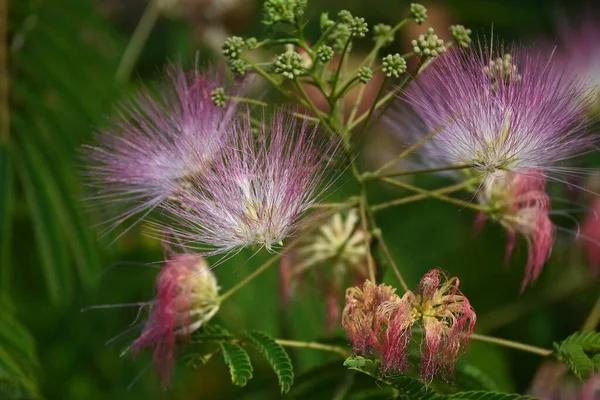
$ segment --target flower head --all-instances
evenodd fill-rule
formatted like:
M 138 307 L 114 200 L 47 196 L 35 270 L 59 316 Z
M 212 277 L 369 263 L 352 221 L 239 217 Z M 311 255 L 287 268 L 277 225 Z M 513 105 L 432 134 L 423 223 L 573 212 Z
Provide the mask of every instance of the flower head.
M 233 138 L 231 144 L 214 159 L 210 170 L 191 179 L 188 188 L 180 193 L 177 204 L 168 208 L 182 227 L 172 233 L 185 244 L 199 242 L 207 254 L 223 253 L 246 246 L 259 245 L 270 251 L 296 230 L 301 215 L 309 209 L 319 195 L 325 177 L 329 171 L 337 148 L 335 143 L 322 136 L 320 130 L 278 111 L 273 115 L 269 123 L 265 123 L 256 140 L 249 119 L 241 119 L 233 128 Z
M 592 145 L 593 137 L 585 134 L 586 113 L 590 104 L 589 93 L 583 81 L 566 76 L 553 60 L 514 49 L 509 53 L 500 49 L 493 58 L 488 49 L 454 49 L 443 55 L 420 75 L 407 90 L 404 103 L 412 108 L 414 122 L 409 126 L 392 116 L 391 122 L 404 128 L 413 128 L 421 133 L 436 132 L 430 140 L 421 148 L 426 159 L 446 165 L 467 165 L 485 174 L 500 170 L 518 172 L 535 169 L 546 175 L 566 171 L 561 163 L 586 151 Z
M 280 273 L 284 302 L 289 301 L 296 287 L 308 278 L 312 278 L 310 285 L 315 286 L 324 292 L 327 304 L 326 327 L 328 332 L 332 332 L 338 326 L 341 313 L 340 300 L 348 281 L 353 285 L 362 284 L 368 275 L 368 261 L 369 253 L 364 232 L 360 227 L 358 214 L 356 210 L 352 208 L 345 216 L 339 212 L 319 226 L 315 232 L 306 234 L 307 238 L 296 247 L 285 253 L 280 264 Z
M 227 140 L 231 130 L 227 128 L 233 116 L 234 107 L 219 108 L 211 100 L 212 91 L 223 84 L 219 74 L 209 73 L 202 74 L 197 70 L 187 74 L 180 66 L 174 65 L 167 70 L 165 81 L 155 94 L 148 89 L 140 92 L 129 102 L 122 104 L 117 115 L 113 120 L 112 127 L 101 131 L 98 138 L 99 144 L 86 147 L 86 155 L 91 165 L 88 174 L 90 185 L 97 189 L 96 198 L 128 204 L 128 208 L 113 220 L 115 226 L 133 216 L 147 211 L 165 202 L 185 184 L 187 177 L 202 173 Z
M 421 345 L 421 377 L 430 381 L 439 371 L 448 374 L 452 372 L 455 361 L 467 344 L 476 322 L 476 316 L 467 298 L 458 290 L 459 282 L 458 278 L 449 279 L 437 268 L 423 276 L 416 291 L 407 291 L 401 298 L 394 293 L 395 289 L 385 285 L 376 285 L 368 280 L 361 289 L 357 287 L 348 289 L 346 296 L 346 306 L 343 313 L 343 326 L 353 346 L 354 352 L 360 355 L 379 354 L 381 357 L 383 372 L 405 370 L 408 365 L 408 353 L 414 325 L 419 324 L 423 332 L 423 339 Z
M 545 190 L 545 180 L 539 171 L 531 171 L 527 173 L 498 173 L 488 176 L 483 183 L 483 189 L 478 192 L 479 201 L 491 209 L 489 216 L 503 225 L 508 230 L 508 242 L 506 252 L 506 260 L 509 260 L 515 245 L 516 233 L 519 233 L 525 237 L 529 246 L 529 253 L 523 287 L 538 278 L 545 262 L 550 254 L 554 239 L 555 227 L 549 217 L 551 206 L 550 198 Z M 479 219 L 482 223 L 485 218 L 485 214 L 481 213 Z
M 154 348 L 154 362 L 162 377 L 163 385 L 168 385 L 174 360 L 174 354 L 176 338 L 188 339 L 190 335 L 213 317 L 219 311 L 218 288 L 216 279 L 205 260 L 200 256 L 192 254 L 184 254 L 176 256 L 165 264 L 156 281 L 157 293 L 156 298 L 152 305 L 149 318 L 140 336 L 132 345 L 132 350 L 135 354 L 146 348 Z

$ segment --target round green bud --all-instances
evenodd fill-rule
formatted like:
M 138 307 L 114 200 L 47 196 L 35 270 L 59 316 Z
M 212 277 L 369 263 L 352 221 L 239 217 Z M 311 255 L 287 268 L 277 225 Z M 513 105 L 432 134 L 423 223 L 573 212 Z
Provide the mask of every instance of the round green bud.
M 353 19 L 353 15 L 347 10 L 341 10 L 338 14 L 338 16 L 343 23 L 349 24 L 351 23 Z
M 471 29 L 467 29 L 462 25 L 453 25 L 450 27 L 450 31 L 455 41 L 459 46 L 464 47 L 469 47 L 471 40 L 470 36 L 472 32 Z
M 368 29 L 368 24 L 366 23 L 364 18 L 360 17 L 354 17 L 348 24 L 348 25 L 350 32 L 353 36 L 360 37 L 364 37 L 369 30 Z
M 427 9 L 422 4 L 416 3 L 412 3 L 410 6 L 410 15 L 413 20 L 419 25 L 426 21 L 428 17 L 427 13 Z
M 258 45 L 258 40 L 254 37 L 250 37 L 252 38 L 247 39 L 246 44 L 247 48 L 250 50 L 256 49 Z
M 361 83 L 366 84 L 371 80 L 373 76 L 373 72 L 371 68 L 367 67 L 363 67 L 359 69 L 358 68 L 357 75 L 358 79 Z
M 246 44 L 243 38 L 236 36 L 231 37 L 227 38 L 222 46 L 222 54 L 229 60 L 234 60 L 238 59 L 241 55 L 242 51 Z
M 332 59 L 334 55 L 334 51 L 331 47 L 326 45 L 322 45 L 317 49 L 315 54 L 317 59 L 322 63 L 326 63 Z
M 244 75 L 246 71 L 250 66 L 247 62 L 241 59 L 236 59 L 234 60 L 230 60 L 229 62 L 229 66 L 232 72 L 237 75 Z
M 376 24 L 373 29 L 374 35 L 373 39 L 377 42 L 381 42 L 382 45 L 387 45 L 393 42 L 393 38 L 390 35 L 392 28 L 390 25 L 382 24 Z
M 296 24 L 303 15 L 307 5 L 307 0 L 266 0 L 263 6 L 265 17 L 262 23 L 269 26 L 279 23 Z
M 219 107 L 224 107 L 226 103 L 224 88 L 217 88 L 211 92 L 211 99 L 216 106 Z
M 413 46 L 413 50 L 415 54 L 422 56 L 429 57 L 436 57 L 440 54 L 446 50 L 445 45 L 443 40 L 438 37 L 435 33 L 433 28 L 429 28 L 426 35 L 421 35 L 416 39 L 411 42 Z
M 407 64 L 405 59 L 401 55 L 396 53 L 392 55 L 391 54 L 384 57 L 382 63 L 382 70 L 386 75 L 388 77 L 393 77 L 398 78 L 402 73 L 406 72 L 407 68 Z
M 304 64 L 304 60 L 302 56 L 298 53 L 294 51 L 287 51 L 279 56 L 273 66 L 274 72 L 282 75 L 288 79 L 294 79 L 304 74 L 305 72 Z

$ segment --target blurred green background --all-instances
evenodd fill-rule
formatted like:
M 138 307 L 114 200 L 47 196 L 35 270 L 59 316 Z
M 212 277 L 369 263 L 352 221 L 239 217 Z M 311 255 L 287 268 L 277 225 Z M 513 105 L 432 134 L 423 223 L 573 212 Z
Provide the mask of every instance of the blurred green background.
M 135 66 L 130 83 L 115 82 L 115 73 L 121 56 L 147 4 L 145 0 L 8 0 L 8 18 L 0 26 L 8 35 L 0 53 L 8 57 L 9 119 L 2 118 L 0 157 L 0 384 L 10 385 L 15 376 L 27 377 L 19 398 L 31 398 L 31 392 L 48 399 L 180 399 L 277 398 L 276 379 L 266 365 L 256 364 L 255 378 L 243 392 L 233 388 L 226 367 L 218 359 L 196 370 L 178 364 L 172 389 L 163 393 L 147 353 L 135 360 L 118 355 L 134 336 L 125 336 L 109 346 L 104 343 L 128 328 L 138 310 L 122 308 L 80 311 L 90 305 L 144 301 L 153 297 L 156 269 L 147 265 L 163 259 L 160 243 L 142 235 L 143 225 L 135 228 L 113 244 L 111 235 L 101 237 L 95 225 L 107 217 L 104 209 L 87 209 L 81 176 L 80 144 L 92 142 L 94 130 L 102 127 L 117 101 L 125 98 L 142 83 L 154 80 L 169 59 L 191 67 L 198 53 L 201 63 L 219 58 L 216 52 L 224 38 L 232 34 L 260 37 L 264 33 L 259 0 L 190 0 L 183 13 L 160 16 Z M 501 227 L 489 224 L 479 236 L 473 233 L 474 213 L 430 200 L 390 209 L 378 215 L 379 224 L 410 286 L 415 286 L 422 274 L 437 266 L 461 278 L 461 287 L 476 309 L 480 321 L 476 330 L 545 347 L 580 327 L 598 292 L 596 284 L 586 278 L 588 272 L 572 233 L 559 232 L 553 255 L 536 285 L 519 294 L 527 252 L 522 239 L 508 268 L 503 266 L 505 235 Z M 454 22 L 470 27 L 477 37 L 496 35 L 507 41 L 551 43 L 556 35 L 555 22 L 559 12 L 586 10 L 584 4 L 513 0 L 456 0 L 424 3 L 429 9 L 431 23 L 441 31 Z M 309 287 L 304 289 L 285 313 L 281 311 L 277 268 L 271 269 L 224 304 L 218 319 L 231 330 L 257 328 L 276 336 L 304 340 L 327 340 L 323 324 L 325 310 L 324 297 Z M 538 357 L 474 342 L 467 360 L 492 375 L 502 390 L 525 391 L 540 361 Z M 344 378 L 344 369 L 335 357 L 306 350 L 292 351 L 298 383 L 290 398 L 329 398 Z M 312 21 L 308 32 L 317 35 L 319 14 L 324 11 L 334 14 L 343 7 L 373 23 L 393 24 L 406 14 L 409 2 L 394 0 L 310 0 L 306 17 Z M 222 289 L 230 288 L 266 258 L 264 254 L 247 261 L 250 249 L 215 269 Z M 370 194 L 372 202 L 385 201 L 403 193 L 375 186 Z M 442 177 L 421 177 L 415 182 L 428 188 L 445 184 Z M 362 169 L 378 159 L 378 147 L 359 160 Z M 393 52 L 418 33 L 411 29 L 388 52 Z M 556 222 L 574 231 L 577 224 L 568 218 L 556 218 Z M 353 191 L 351 183 L 334 194 L 333 201 Z M 316 389 L 305 386 L 311 377 L 318 376 Z M 368 134 L 375 140 L 384 133 L 381 127 Z

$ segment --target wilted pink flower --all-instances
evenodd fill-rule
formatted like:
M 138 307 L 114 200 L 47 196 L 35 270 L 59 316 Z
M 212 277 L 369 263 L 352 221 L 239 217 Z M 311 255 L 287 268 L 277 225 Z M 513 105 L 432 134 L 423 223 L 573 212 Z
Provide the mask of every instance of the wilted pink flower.
M 600 374 L 597 373 L 588 378 L 583 382 L 570 372 L 568 366 L 561 362 L 554 360 L 545 360 L 538 369 L 527 393 L 540 400 L 596 400 L 600 399 Z
M 600 276 L 600 203 L 600 199 L 596 199 L 593 203 L 592 208 L 586 217 L 581 229 L 583 243 L 593 275 L 597 277 Z
M 218 292 L 219 288 L 216 279 L 205 260 L 200 256 L 192 254 L 181 254 L 166 262 L 156 281 L 157 290 L 156 299 L 152 304 L 149 318 L 140 336 L 132 345 L 132 352 L 136 354 L 149 347 L 154 349 L 154 362 L 162 377 L 163 385 L 168 386 L 174 361 L 175 346 L 177 337 L 187 341 L 192 333 L 198 329 L 218 312 L 219 307 Z
M 323 292 L 326 300 L 326 329 L 330 334 L 338 327 L 341 314 L 341 300 L 343 296 L 343 289 L 349 285 L 362 285 L 368 275 L 368 262 L 369 252 L 366 237 L 360 225 L 357 209 L 352 209 L 345 213 L 337 213 L 316 228 L 307 227 L 311 232 L 304 232 L 300 234 L 306 238 L 295 247 L 285 252 L 280 264 L 280 273 L 282 293 L 284 300 L 284 306 L 289 301 L 299 285 L 304 283 Z
M 212 160 L 225 144 L 232 134 L 231 123 L 236 107 L 219 108 L 211 101 L 211 91 L 223 84 L 220 73 L 201 73 L 197 69 L 187 74 L 179 65 L 173 65 L 168 68 L 161 86 L 156 90 L 144 89 L 127 102 L 120 106 L 110 128 L 103 129 L 98 136 L 99 145 L 85 147 L 86 155 L 91 165 L 88 174 L 90 185 L 97 190 L 95 199 L 126 204 L 126 211 L 110 221 L 116 226 L 132 216 L 143 213 L 142 218 L 152 209 L 163 203 L 187 185 L 190 178 L 205 172 Z
M 442 55 L 406 90 L 404 106 L 412 109 L 412 122 L 407 123 L 392 114 L 388 118 L 391 124 L 399 126 L 399 130 L 412 129 L 420 134 L 439 131 L 421 148 L 425 162 L 449 166 L 466 165 L 485 175 L 498 170 L 520 172 L 536 169 L 541 171 L 544 176 L 564 172 L 562 162 L 583 153 L 592 146 L 593 137 L 586 135 L 586 113 L 590 105 L 589 91 L 583 81 L 565 76 L 551 58 L 527 53 L 520 49 L 512 49 L 510 54 L 501 48 L 497 57 L 492 57 L 492 50 L 480 49 L 454 49 Z
M 420 324 L 424 336 L 421 345 L 421 377 L 430 381 L 436 373 L 451 374 L 456 360 L 467 345 L 476 321 L 476 315 L 467 298 L 458 290 L 459 282 L 458 278 L 449 279 L 437 268 L 425 274 L 415 292 L 408 291 L 401 299 L 394 293 L 395 289 L 384 285 L 376 285 L 368 280 L 361 289 L 357 287 L 347 289 L 346 304 L 343 314 L 343 325 L 356 353 L 360 355 L 380 354 L 383 373 L 405 370 L 408 365 L 407 358 L 414 324 Z
M 378 285 L 368 280 L 360 287 L 352 287 L 347 289 L 346 294 L 346 305 L 343 312 L 342 321 L 343 326 L 356 354 L 363 355 L 367 355 L 373 352 L 380 352 L 383 346 L 383 339 L 386 333 L 389 320 L 391 316 L 389 310 L 394 304 L 399 304 L 401 300 L 399 296 L 395 294 L 395 288 L 382 284 Z
M 545 190 L 545 180 L 540 171 L 530 171 L 526 173 L 497 173 L 486 178 L 483 183 L 483 188 L 479 191 L 478 196 L 480 203 L 490 208 L 490 212 L 486 214 L 481 213 L 478 218 L 480 221 L 487 216 L 501 223 L 508 230 L 508 240 L 506 252 L 506 262 L 510 259 L 515 245 L 516 234 L 519 233 L 524 236 L 528 243 L 529 251 L 525 277 L 523 281 L 522 288 L 539 277 L 543 267 L 551 252 L 555 231 L 555 227 L 549 217 L 551 206 L 550 198 Z
M 214 159 L 210 170 L 193 178 L 190 187 L 178 196 L 180 205 L 169 207 L 183 229 L 174 229 L 173 234 L 185 243 L 199 242 L 207 254 L 223 253 L 246 246 L 260 245 L 271 251 L 296 229 L 300 216 L 312 206 L 318 196 L 328 185 L 324 181 L 336 151 L 336 146 L 318 128 L 310 126 L 307 121 L 289 116 L 280 111 L 272 115 L 271 120 L 262 127 L 256 140 L 249 119 L 240 119 L 235 126 L 232 143 Z
M 458 289 L 459 279 L 455 277 L 449 279 L 440 269 L 434 269 L 423 276 L 415 293 L 415 303 L 416 318 L 421 319 L 424 335 L 424 339 L 421 345 L 422 360 L 421 365 L 421 375 L 426 379 L 432 379 L 435 373 L 440 370 L 446 373 L 451 373 L 457 358 L 466 347 L 476 322 L 476 315 L 468 300 Z

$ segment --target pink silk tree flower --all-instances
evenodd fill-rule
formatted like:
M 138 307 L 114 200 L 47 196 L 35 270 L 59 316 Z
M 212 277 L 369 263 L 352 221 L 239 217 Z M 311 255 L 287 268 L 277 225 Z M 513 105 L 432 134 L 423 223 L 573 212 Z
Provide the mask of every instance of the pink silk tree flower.
M 126 210 L 109 221 L 113 228 L 135 215 L 142 214 L 140 220 L 156 207 L 170 200 L 181 190 L 185 189 L 188 180 L 193 176 L 204 173 L 210 164 L 229 139 L 232 132 L 231 126 L 236 106 L 218 108 L 211 99 L 212 90 L 224 85 L 220 73 L 210 71 L 202 73 L 196 69 L 187 74 L 180 65 L 170 65 L 163 80 L 156 90 L 143 89 L 129 101 L 120 105 L 109 127 L 99 132 L 97 145 L 85 147 L 85 154 L 90 166 L 87 174 L 90 186 L 97 191 L 93 199 L 125 204 Z
M 582 241 L 592 273 L 596 277 L 600 277 L 600 199 L 596 199 L 593 204 L 584 221 L 581 229 Z
M 154 352 L 154 363 L 162 378 L 163 387 L 169 386 L 174 359 L 176 339 L 189 340 L 191 334 L 211 319 L 219 311 L 218 286 L 216 278 L 203 258 L 194 254 L 180 254 L 168 260 L 158 276 L 156 284 L 157 290 L 156 298 L 151 306 L 149 318 L 141 334 L 133 343 L 131 349 L 134 355 L 146 348 L 152 348 Z
M 192 180 L 191 185 L 179 196 L 180 204 L 169 207 L 180 227 L 173 229 L 173 235 L 186 246 L 198 242 L 204 254 L 226 253 L 248 246 L 259 245 L 272 252 L 275 245 L 281 245 L 284 239 L 295 232 L 301 216 L 309 209 L 331 181 L 326 181 L 326 176 L 331 170 L 337 149 L 337 142 L 328 138 L 326 134 L 305 121 L 278 110 L 260 129 L 256 139 L 248 117 L 237 121 L 231 143 L 213 162 L 210 170 Z
M 488 176 L 483 183 L 483 187 L 478 193 L 478 198 L 481 204 L 490 207 L 490 212 L 486 214 L 482 212 L 478 218 L 481 222 L 486 216 L 501 223 L 508 230 L 508 240 L 506 252 L 506 261 L 508 262 L 512 254 L 516 239 L 516 234 L 520 233 L 527 241 L 529 249 L 525 278 L 522 285 L 522 289 L 538 278 L 546 261 L 550 255 L 554 239 L 556 229 L 549 217 L 551 206 L 550 198 L 545 190 L 545 180 L 540 171 L 530 171 L 526 173 L 498 173 Z
M 413 115 L 413 123 L 400 122 L 401 114 L 388 116 L 388 122 L 402 130 L 415 130 L 419 132 L 401 132 L 412 140 L 417 133 L 422 137 L 428 132 L 433 135 L 420 149 L 423 160 L 437 166 L 467 166 L 482 175 L 493 174 L 496 170 L 518 172 L 537 169 L 546 177 L 569 171 L 562 163 L 591 149 L 594 137 L 586 134 L 587 121 L 586 116 L 591 104 L 590 91 L 584 80 L 566 76 L 552 58 L 525 52 L 521 49 L 513 49 L 509 52 L 499 48 L 497 57 L 487 48 L 474 49 L 454 49 L 438 57 L 407 89 L 400 109 L 408 107 Z

